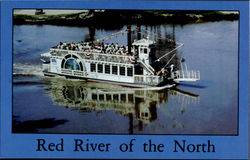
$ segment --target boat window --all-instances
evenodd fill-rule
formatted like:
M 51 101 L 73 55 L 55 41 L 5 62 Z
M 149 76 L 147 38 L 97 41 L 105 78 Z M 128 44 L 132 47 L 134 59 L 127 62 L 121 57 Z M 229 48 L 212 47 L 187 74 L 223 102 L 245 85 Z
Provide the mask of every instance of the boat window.
M 69 59 L 65 62 L 65 69 L 76 70 L 80 70 L 80 66 L 79 65 L 76 61 L 77 60 L 71 58 Z
M 92 94 L 92 100 L 97 100 L 97 94 Z
M 79 64 L 80 66 L 80 70 L 83 71 L 83 66 L 81 62 Z
M 104 100 L 104 94 L 100 94 L 99 96 L 99 100 Z
M 150 54 L 153 55 L 156 53 L 156 46 L 155 45 L 151 45 L 149 46 L 150 50 Z
M 91 72 L 96 72 L 96 64 L 92 63 L 90 64 L 91 66 Z
M 147 54 L 147 48 L 144 48 L 144 54 Z
M 119 98 L 118 94 L 114 94 L 113 96 L 113 100 L 118 101 L 119 99 Z
M 78 57 L 74 55 L 72 55 L 73 58 L 78 59 Z
M 133 76 L 133 68 L 132 67 L 128 67 L 127 70 L 127 76 Z
M 140 48 L 140 54 L 143 53 L 143 48 Z
M 66 55 L 65 58 L 66 59 L 70 58 L 72 56 L 70 55 Z
M 103 65 L 102 64 L 98 64 L 98 73 L 103 73 Z
M 110 94 L 108 94 L 107 93 L 106 98 L 107 101 L 112 99 Z
M 125 67 L 120 67 L 120 75 L 126 76 L 125 75 Z
M 61 68 L 64 68 L 65 59 L 63 59 L 61 63 Z
M 144 114 L 143 112 L 143 117 L 148 117 L 148 113 L 146 111 Z
M 105 65 L 105 72 L 106 74 L 110 74 L 110 65 Z
M 112 66 L 112 74 L 116 74 L 117 76 L 117 66 Z
M 121 101 L 126 102 L 126 94 L 121 94 Z
M 133 103 L 134 96 L 132 95 L 134 94 L 128 94 L 128 101 Z
M 135 75 L 143 75 L 143 67 L 139 66 L 135 66 Z

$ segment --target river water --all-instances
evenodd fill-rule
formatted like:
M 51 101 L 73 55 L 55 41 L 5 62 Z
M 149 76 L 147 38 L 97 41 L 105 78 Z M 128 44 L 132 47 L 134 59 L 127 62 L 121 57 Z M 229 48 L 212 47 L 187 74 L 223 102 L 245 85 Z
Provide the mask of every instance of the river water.
M 125 27 L 117 29 L 98 29 L 91 27 L 80 27 L 45 25 L 14 25 L 13 30 L 13 122 L 12 132 L 17 133 L 63 133 L 116 134 L 166 134 L 233 135 L 237 134 L 238 118 L 238 21 L 221 21 L 182 25 L 173 25 L 141 26 L 141 36 L 147 36 L 157 42 L 157 52 L 160 56 L 168 51 L 167 38 L 173 39 L 185 45 L 177 51 L 176 62 L 183 56 L 188 69 L 199 70 L 201 75 L 201 80 L 197 82 L 183 83 L 173 88 L 158 91 L 152 90 L 140 90 L 99 83 L 93 83 L 75 80 L 45 78 L 42 73 L 42 64 L 40 60 L 40 54 L 48 51 L 50 47 L 57 45 L 60 41 L 77 42 L 103 38 L 107 36 L 110 43 L 127 44 L 127 34 L 123 33 L 113 36 L 112 34 L 127 28 Z M 132 36 L 132 40 L 137 37 L 136 31 Z M 132 29 L 137 27 L 132 25 Z

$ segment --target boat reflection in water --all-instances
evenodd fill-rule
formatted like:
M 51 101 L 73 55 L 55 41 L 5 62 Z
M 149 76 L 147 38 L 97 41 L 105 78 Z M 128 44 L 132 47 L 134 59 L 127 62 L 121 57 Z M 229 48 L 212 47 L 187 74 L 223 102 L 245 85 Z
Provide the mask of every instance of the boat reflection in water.
M 61 106 L 65 106 L 65 107 L 79 110 L 83 112 L 100 111 L 115 111 L 117 114 L 129 117 L 129 134 L 133 134 L 133 128 L 138 127 L 139 132 L 143 130 L 143 126 L 158 120 L 157 114 L 157 110 L 161 107 L 167 108 L 167 105 L 159 105 L 162 104 L 166 104 L 170 98 L 177 102 L 176 108 L 179 115 L 183 115 L 187 106 L 191 104 L 199 103 L 199 96 L 191 93 L 185 92 L 176 88 L 167 89 L 159 90 L 154 90 L 135 88 L 129 88 L 115 85 L 99 83 L 80 81 L 76 81 L 61 79 L 45 79 L 49 84 L 49 93 L 55 105 Z M 177 126 L 184 128 L 184 125 L 180 122 L 178 120 L 175 115 L 173 115 L 166 110 L 165 114 L 174 122 L 173 129 Z M 139 121 L 137 125 L 133 125 L 134 121 L 135 120 Z

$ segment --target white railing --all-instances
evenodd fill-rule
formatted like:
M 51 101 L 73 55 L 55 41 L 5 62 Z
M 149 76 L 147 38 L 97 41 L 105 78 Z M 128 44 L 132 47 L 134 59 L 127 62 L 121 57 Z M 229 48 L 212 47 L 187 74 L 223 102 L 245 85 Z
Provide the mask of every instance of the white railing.
M 57 56 L 64 56 L 70 52 L 67 50 L 57 49 L 50 49 L 52 55 Z M 69 51 L 71 52 L 75 52 L 77 51 Z
M 185 71 L 183 70 L 181 71 L 176 71 L 172 73 L 174 74 L 173 77 L 175 81 L 196 81 L 200 80 L 200 71 L 195 71 L 193 70 L 189 71 L 185 70 Z
M 83 53 L 86 55 L 84 55 L 86 59 L 94 60 L 99 61 L 109 62 L 120 63 L 127 63 L 131 64 L 130 58 L 132 58 L 132 56 L 117 55 L 109 54 L 93 53 L 92 53 L 88 55 L 86 54 L 88 53 Z
M 163 79 L 159 76 L 155 76 L 151 75 L 152 76 L 138 75 L 134 75 L 134 82 L 137 83 L 152 85 L 156 85 L 160 83 L 162 80 Z
M 76 51 L 68 50 L 56 49 L 52 48 L 50 50 L 52 54 L 52 55 L 57 56 L 64 56 L 68 54 L 72 53 L 80 55 L 83 59 L 86 59 L 100 61 L 108 62 L 121 63 L 129 63 L 131 64 L 130 58 L 134 57 L 133 56 L 123 55 L 109 54 L 105 54 L 91 51 Z

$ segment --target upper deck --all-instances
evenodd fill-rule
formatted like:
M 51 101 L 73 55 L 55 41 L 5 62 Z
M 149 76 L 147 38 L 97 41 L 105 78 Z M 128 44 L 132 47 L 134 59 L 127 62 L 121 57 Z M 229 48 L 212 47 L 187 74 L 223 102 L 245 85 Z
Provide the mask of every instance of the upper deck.
M 119 46 L 116 44 L 100 44 L 100 43 L 96 46 L 90 46 L 89 43 L 72 43 L 72 45 L 70 44 L 60 44 L 56 47 L 52 47 L 50 50 L 51 57 L 63 57 L 67 55 L 68 54 L 76 54 L 87 61 L 107 62 L 108 63 L 120 63 L 131 64 L 131 58 L 133 58 L 133 56 L 129 54 L 128 53 L 127 48 L 124 46 Z
M 68 50 L 56 49 L 52 48 L 50 49 L 51 57 L 63 57 L 69 54 L 76 54 L 80 56 L 81 58 L 86 60 L 89 61 L 105 62 L 110 63 L 120 63 L 131 64 L 131 60 L 129 59 L 133 58 L 133 56 L 125 55 L 106 54 L 96 52 L 82 51 L 76 51 Z

